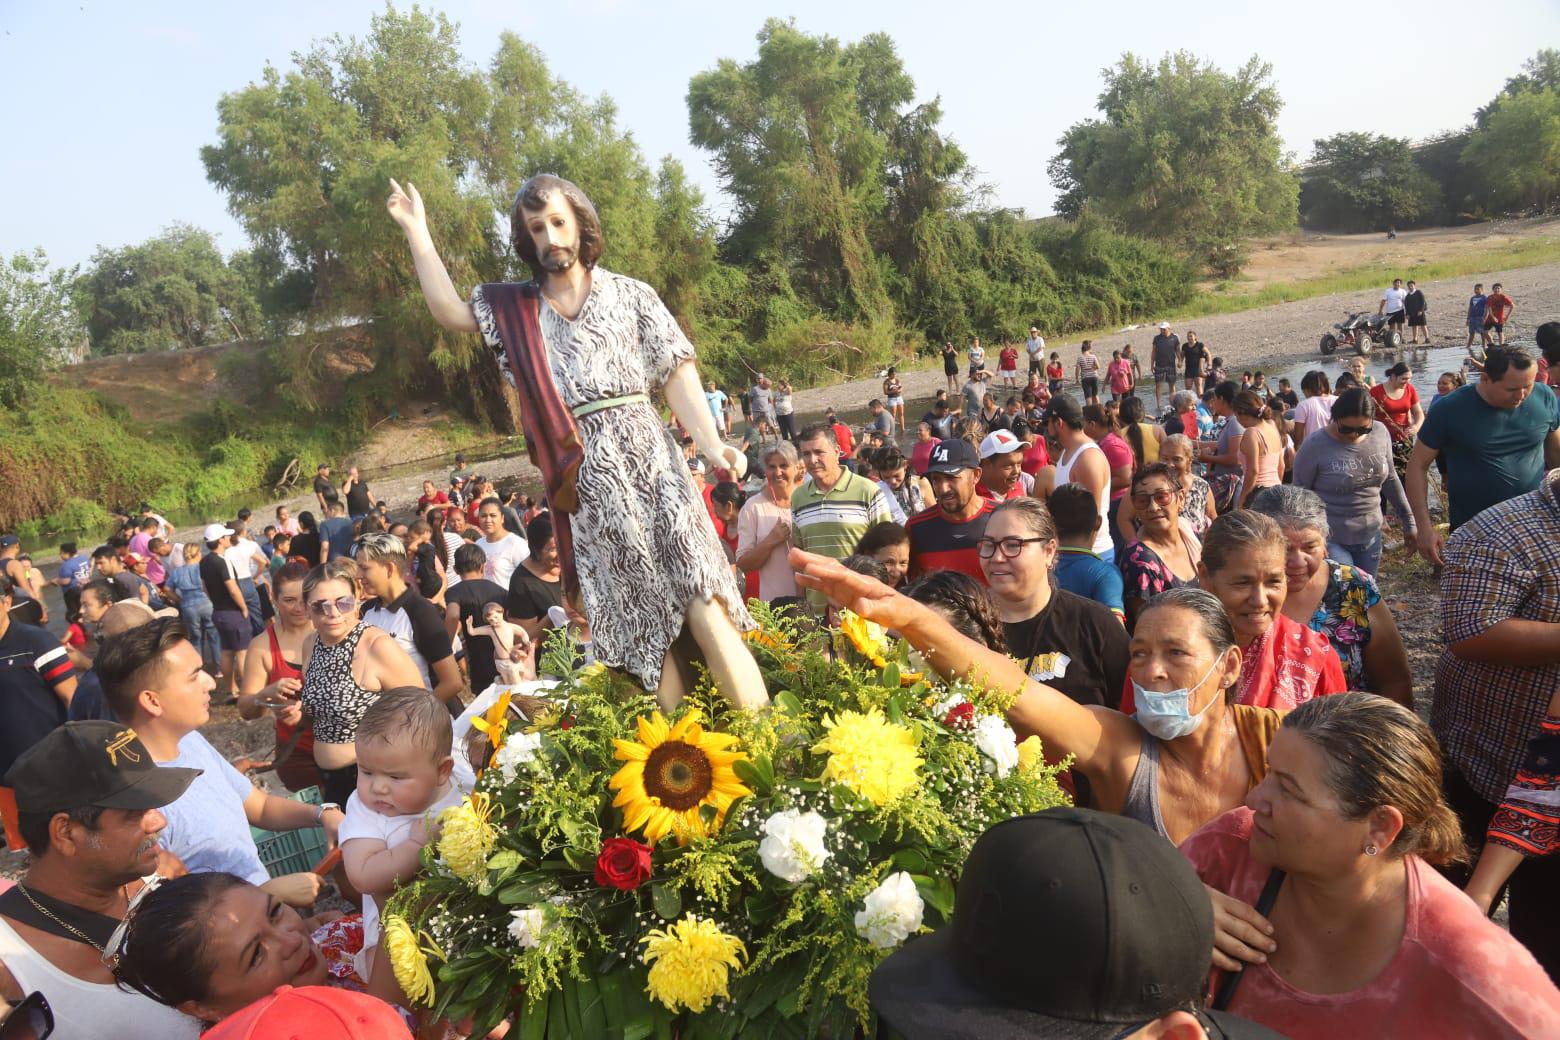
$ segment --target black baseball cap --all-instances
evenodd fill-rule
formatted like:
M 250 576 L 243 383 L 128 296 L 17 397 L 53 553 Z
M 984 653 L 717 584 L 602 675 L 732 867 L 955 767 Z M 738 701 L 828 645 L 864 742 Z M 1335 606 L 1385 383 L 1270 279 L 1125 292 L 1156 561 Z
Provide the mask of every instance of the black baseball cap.
M 27 813 L 53 813 L 91 806 L 116 809 L 141 810 L 163 807 L 178 799 L 203 770 L 159 766 L 131 727 L 108 721 L 69 722 L 52 731 L 20 756 L 5 776 L 4 783 L 14 789 L 18 810 Z
M 876 1011 L 908 1040 L 1060 1037 L 1086 1039 L 1115 1037 L 1179 1009 L 1195 1014 L 1210 1037 L 1267 1038 L 1278 1034 L 1225 1013 L 1200 1010 L 1208 984 L 1214 933 L 1210 902 L 1194 870 L 1171 843 L 1143 824 L 1120 816 L 1069 807 L 1006 820 L 979 837 L 965 864 L 950 924 L 911 941 L 884 961 L 871 976 L 868 995 Z
M 962 471 L 980 469 L 979 455 L 975 447 L 961 437 L 941 440 L 930 452 L 926 473 L 955 474 Z
M 1043 415 L 1044 420 L 1059 419 L 1071 426 L 1078 427 L 1082 425 L 1083 418 L 1081 405 L 1070 397 L 1060 393 L 1053 395 Z

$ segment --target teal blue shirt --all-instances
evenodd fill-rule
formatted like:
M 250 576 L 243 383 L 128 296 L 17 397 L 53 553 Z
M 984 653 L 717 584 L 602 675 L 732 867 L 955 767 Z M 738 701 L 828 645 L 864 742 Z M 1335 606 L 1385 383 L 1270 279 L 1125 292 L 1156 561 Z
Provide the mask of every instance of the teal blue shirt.
M 1551 388 L 1537 383 L 1529 397 L 1516 409 L 1497 408 L 1486 403 L 1472 384 L 1441 398 L 1427 415 L 1419 433 L 1419 440 L 1446 456 L 1451 530 L 1456 528 L 1491 506 L 1537 489 L 1545 470 L 1545 440 L 1560 424 L 1560 407 Z

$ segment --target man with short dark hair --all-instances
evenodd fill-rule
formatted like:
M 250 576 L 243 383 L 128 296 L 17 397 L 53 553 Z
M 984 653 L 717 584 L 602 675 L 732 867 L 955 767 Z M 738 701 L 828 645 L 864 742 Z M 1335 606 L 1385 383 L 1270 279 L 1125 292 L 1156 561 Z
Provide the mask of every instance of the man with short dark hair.
M 0 895 L 0 932 L 9 940 L 0 969 L 0 991 L 10 996 L 38 989 L 50 1001 L 59 1037 L 151 1037 L 196 1040 L 203 1023 L 138 993 L 121 989 L 103 958 L 112 936 L 128 913 L 129 899 L 142 878 L 157 871 L 165 819 L 158 809 L 181 796 L 198 774 L 192 769 L 159 768 L 133 730 L 113 722 L 75 722 L 55 729 L 4 773 L 4 783 L 15 790 L 21 832 L 29 848 L 27 871 L 14 887 Z
M 362 617 L 365 622 L 389 633 L 418 667 L 424 686 L 448 706 L 452 715 L 458 716 L 462 707 L 459 695 L 463 684 L 443 618 L 437 608 L 406 582 L 407 556 L 404 544 L 388 533 L 376 532 L 359 539 L 356 560 L 362 585 L 374 597 L 364 605 Z
M 874 398 L 869 403 L 869 412 L 870 416 L 864 427 L 864 432 L 876 431 L 887 437 L 892 437 L 895 432 L 893 417 L 885 408 L 882 400 Z
M 1391 286 L 1385 290 L 1378 304 L 1378 315 L 1385 315 L 1387 328 L 1396 326 L 1400 336 L 1405 322 L 1405 298 L 1407 294 L 1404 289 L 1402 279 L 1394 279 Z
M 1101 522 L 1095 497 L 1089 489 L 1078 483 L 1067 483 L 1053 489 L 1045 500 L 1057 530 L 1058 553 L 1055 571 L 1056 586 L 1104 605 L 1124 624 L 1124 585 L 1120 570 L 1097 555 L 1093 549 Z
M 1514 300 L 1504 292 L 1501 283 L 1494 283 L 1486 301 L 1484 331 L 1486 346 L 1506 346 L 1505 328 L 1514 312 Z
M 65 647 L 45 629 L 16 620 L 10 611 L 14 596 L 14 582 L 7 576 L 0 573 L 0 702 L 5 705 L 4 723 L 0 727 L 0 775 L 49 732 L 66 721 L 68 709 L 76 689 L 75 673 Z
M 149 601 L 149 594 L 142 583 L 126 567 L 120 552 L 111 545 L 107 544 L 97 547 L 92 554 L 92 570 L 100 577 L 109 581 L 116 589 L 115 600 L 130 598 L 135 598 L 144 603 Z
M 354 522 L 347 514 L 347 506 L 338 500 L 328 507 L 326 518 L 322 520 L 319 526 L 319 534 L 322 545 L 322 562 L 350 556 L 354 538 Z
M 934 437 L 940 440 L 947 439 L 952 436 L 952 426 L 953 418 L 945 392 L 939 392 L 939 396 L 934 401 L 931 409 L 921 420 L 930 426 Z
M 842 560 L 851 554 L 860 538 L 873 523 L 893 519 L 886 496 L 878 484 L 842 468 L 834 429 L 829 424 L 817 423 L 804 428 L 798 439 L 798 448 L 803 466 L 812 479 L 793 490 L 791 501 L 794 545 L 806 551 Z M 827 604 L 826 596 L 816 590 L 808 590 L 808 603 L 820 611 Z
M 910 539 L 909 575 L 918 577 L 940 570 L 954 570 L 969 575 L 985 586 L 986 578 L 979 561 L 977 544 L 984 534 L 987 520 L 996 503 L 976 493 L 980 464 L 976 449 L 961 437 L 940 442 L 930 453 L 927 475 L 936 503 L 907 520 L 906 526 Z
M 342 817 L 340 806 L 317 806 L 265 793 L 230 765 L 198 730 L 210 720 L 210 694 L 215 685 L 179 618 L 156 618 L 104 640 L 94 664 L 114 717 L 134 730 L 152 760 L 161 766 L 197 774 L 176 798 L 160 807 L 167 824 L 162 836 L 165 847 L 192 871 L 224 871 L 246 879 L 294 906 L 312 905 L 323 879 L 307 871 L 271 879 L 260 859 L 250 827 L 272 830 L 296 830 L 322 826 L 333 839 Z
M 9 578 L 13 589 L 11 609 L 13 619 L 29 625 L 40 626 L 47 624 L 48 614 L 43 600 L 34 594 L 35 590 L 28 583 L 30 565 L 21 561 L 18 535 L 8 533 L 0 536 L 0 575 Z
M 491 638 L 485 634 L 471 634 L 467 629 L 468 622 L 475 627 L 485 626 L 484 611 L 489 603 L 505 603 L 508 594 L 506 589 L 483 577 L 487 557 L 476 544 L 462 544 L 454 552 L 454 570 L 459 580 L 446 589 L 445 598 L 444 630 L 452 640 L 457 636 L 462 637 L 470 687 L 475 694 L 481 694 L 498 679 Z
M 1409 344 L 1419 343 L 1419 335 L 1423 334 L 1423 343 L 1428 346 L 1430 342 L 1427 325 L 1427 302 L 1423 292 L 1418 288 L 1415 281 L 1409 280 L 1406 284 L 1406 292 L 1404 298 L 1404 311 L 1410 336 Z
M 1536 489 L 1546 469 L 1560 465 L 1560 408 L 1553 390 L 1536 382 L 1537 366 L 1527 352 L 1516 348 L 1490 350 L 1483 378 L 1444 397 L 1428 412 L 1408 461 L 1406 492 L 1414 515 L 1419 551 L 1430 561 L 1440 566 L 1443 540 L 1430 518 L 1428 507 L 1428 470 L 1440 454 L 1446 453 L 1449 525 L 1452 532 L 1488 507 Z
M 340 496 L 338 490 L 330 479 L 331 468 L 328 463 L 321 462 L 317 469 L 317 475 L 314 481 L 313 488 L 321 513 L 328 516 L 330 504 L 337 502 Z

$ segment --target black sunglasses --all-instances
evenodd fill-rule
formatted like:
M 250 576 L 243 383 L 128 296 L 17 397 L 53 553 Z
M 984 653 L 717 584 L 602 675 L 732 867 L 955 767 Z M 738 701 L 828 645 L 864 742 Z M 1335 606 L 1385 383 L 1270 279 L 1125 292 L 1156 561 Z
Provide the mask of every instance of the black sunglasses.
M 51 1007 L 42 992 L 34 991 L 12 1007 L 0 1020 L 0 1040 L 44 1040 L 53 1033 L 55 1022 Z
M 1344 436 L 1354 438 L 1360 437 L 1370 433 L 1371 425 L 1359 426 L 1350 426 L 1339 424 L 1338 429 L 1339 433 Z

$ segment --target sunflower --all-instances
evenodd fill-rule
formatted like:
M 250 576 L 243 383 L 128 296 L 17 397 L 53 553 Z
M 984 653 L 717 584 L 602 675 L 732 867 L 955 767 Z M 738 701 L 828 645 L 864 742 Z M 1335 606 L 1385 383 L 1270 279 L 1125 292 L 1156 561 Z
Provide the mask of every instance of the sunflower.
M 848 610 L 842 610 L 839 614 L 839 635 L 843 638 L 836 641 L 840 650 L 850 648 L 879 668 L 887 667 L 887 661 L 884 655 L 884 647 L 886 632 L 883 627 Z
M 612 805 L 624 809 L 624 828 L 628 833 L 642 828 L 646 839 L 653 846 L 670 831 L 675 831 L 680 842 L 707 832 L 699 810 L 707 804 L 718 811 L 714 827 L 718 830 L 732 801 L 752 793 L 734 774 L 733 763 L 747 760 L 747 756 L 731 747 L 738 743 L 736 736 L 703 730 L 698 710 L 691 710 L 671 728 L 659 711 L 637 720 L 639 741 L 615 740 L 615 758 L 625 762 L 608 784 L 618 793 Z

